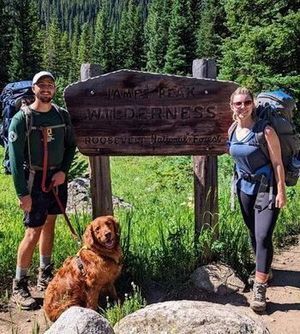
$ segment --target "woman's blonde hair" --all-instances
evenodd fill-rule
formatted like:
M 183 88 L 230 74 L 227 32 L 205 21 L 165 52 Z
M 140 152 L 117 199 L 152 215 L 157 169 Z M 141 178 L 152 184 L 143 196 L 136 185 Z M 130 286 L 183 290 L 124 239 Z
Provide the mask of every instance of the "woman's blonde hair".
M 239 87 L 231 94 L 230 101 L 230 107 L 232 104 L 234 96 L 239 95 L 249 95 L 254 105 L 253 107 L 252 114 L 252 118 L 255 119 L 256 119 L 255 110 L 255 102 L 254 95 L 251 90 L 245 87 Z M 236 121 L 236 115 L 234 111 L 233 114 L 233 120 Z

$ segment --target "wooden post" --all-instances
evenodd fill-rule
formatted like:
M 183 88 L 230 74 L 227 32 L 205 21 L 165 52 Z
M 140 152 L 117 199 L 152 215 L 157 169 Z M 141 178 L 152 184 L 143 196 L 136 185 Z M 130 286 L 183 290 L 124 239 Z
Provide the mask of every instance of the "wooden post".
M 217 156 L 193 156 L 194 170 L 194 190 L 195 212 L 195 243 L 197 243 L 202 228 L 206 226 L 213 226 L 217 223 L 218 219 L 217 215 L 218 211 L 217 164 Z M 216 62 L 212 59 L 197 59 L 193 61 L 193 77 L 200 78 L 207 78 L 216 79 Z
M 112 194 L 109 157 L 102 156 L 89 157 L 90 165 L 91 191 L 92 201 L 92 210 L 93 218 L 103 215 L 113 215 Z M 102 74 L 100 66 L 96 64 L 81 64 L 81 80 L 87 80 L 88 78 L 96 76 Z

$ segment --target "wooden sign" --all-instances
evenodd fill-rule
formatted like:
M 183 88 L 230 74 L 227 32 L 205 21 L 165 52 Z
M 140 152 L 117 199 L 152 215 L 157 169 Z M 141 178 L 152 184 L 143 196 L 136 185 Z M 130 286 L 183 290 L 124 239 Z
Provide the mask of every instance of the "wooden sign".
M 232 116 L 229 106 L 230 95 L 237 87 L 236 83 L 209 79 L 198 79 L 190 77 L 157 74 L 127 70 L 121 70 L 88 79 L 88 80 L 71 84 L 65 89 L 64 96 L 67 108 L 70 113 L 76 136 L 79 150 L 86 155 L 190 155 L 223 154 L 226 149 L 227 131 L 232 121 Z

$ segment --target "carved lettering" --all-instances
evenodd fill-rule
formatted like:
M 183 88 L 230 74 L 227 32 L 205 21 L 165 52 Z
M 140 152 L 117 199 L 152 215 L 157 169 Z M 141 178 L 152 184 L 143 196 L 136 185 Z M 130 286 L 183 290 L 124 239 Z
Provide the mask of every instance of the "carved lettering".
M 114 89 L 108 89 L 105 94 L 107 99 L 111 100 L 134 99 L 132 100 L 144 99 L 148 99 L 152 97 L 167 98 L 192 98 L 199 97 L 205 94 L 204 90 L 200 90 L 193 86 L 189 86 L 177 88 L 177 87 L 173 88 L 163 87 L 151 87 L 147 86 L 136 89 L 131 89 L 127 88 L 123 89 L 118 88 Z
M 87 109 L 87 112 L 84 119 L 91 121 L 102 120 L 112 120 L 110 121 L 119 120 L 176 120 L 199 119 L 199 118 L 204 119 L 204 118 L 211 119 L 216 117 L 217 107 L 213 105 L 205 106 L 198 105 L 194 107 L 190 106 L 167 106 L 127 107 L 115 107 L 111 108 L 105 107 L 100 107 L 96 109 Z
M 153 146 L 168 145 L 186 145 L 184 144 L 193 145 L 204 145 L 217 144 L 222 142 L 222 138 L 220 135 L 203 137 L 194 135 L 188 135 L 178 136 L 161 135 L 143 136 L 109 136 L 89 137 L 85 137 L 85 144 L 98 146 L 101 145 L 125 145 L 129 144 L 134 145 L 138 145 L 149 144 Z

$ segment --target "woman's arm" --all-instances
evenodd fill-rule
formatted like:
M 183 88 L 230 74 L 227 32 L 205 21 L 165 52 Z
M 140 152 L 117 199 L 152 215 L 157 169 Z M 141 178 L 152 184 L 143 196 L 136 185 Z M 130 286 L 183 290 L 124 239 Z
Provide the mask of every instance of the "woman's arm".
M 279 139 L 275 131 L 272 127 L 267 126 L 264 131 L 265 136 L 268 148 L 270 158 L 274 172 L 277 185 L 277 190 L 278 192 L 275 201 L 275 207 L 281 208 L 285 206 L 287 200 L 286 196 L 285 183 L 285 173 L 281 155 L 281 148 Z

